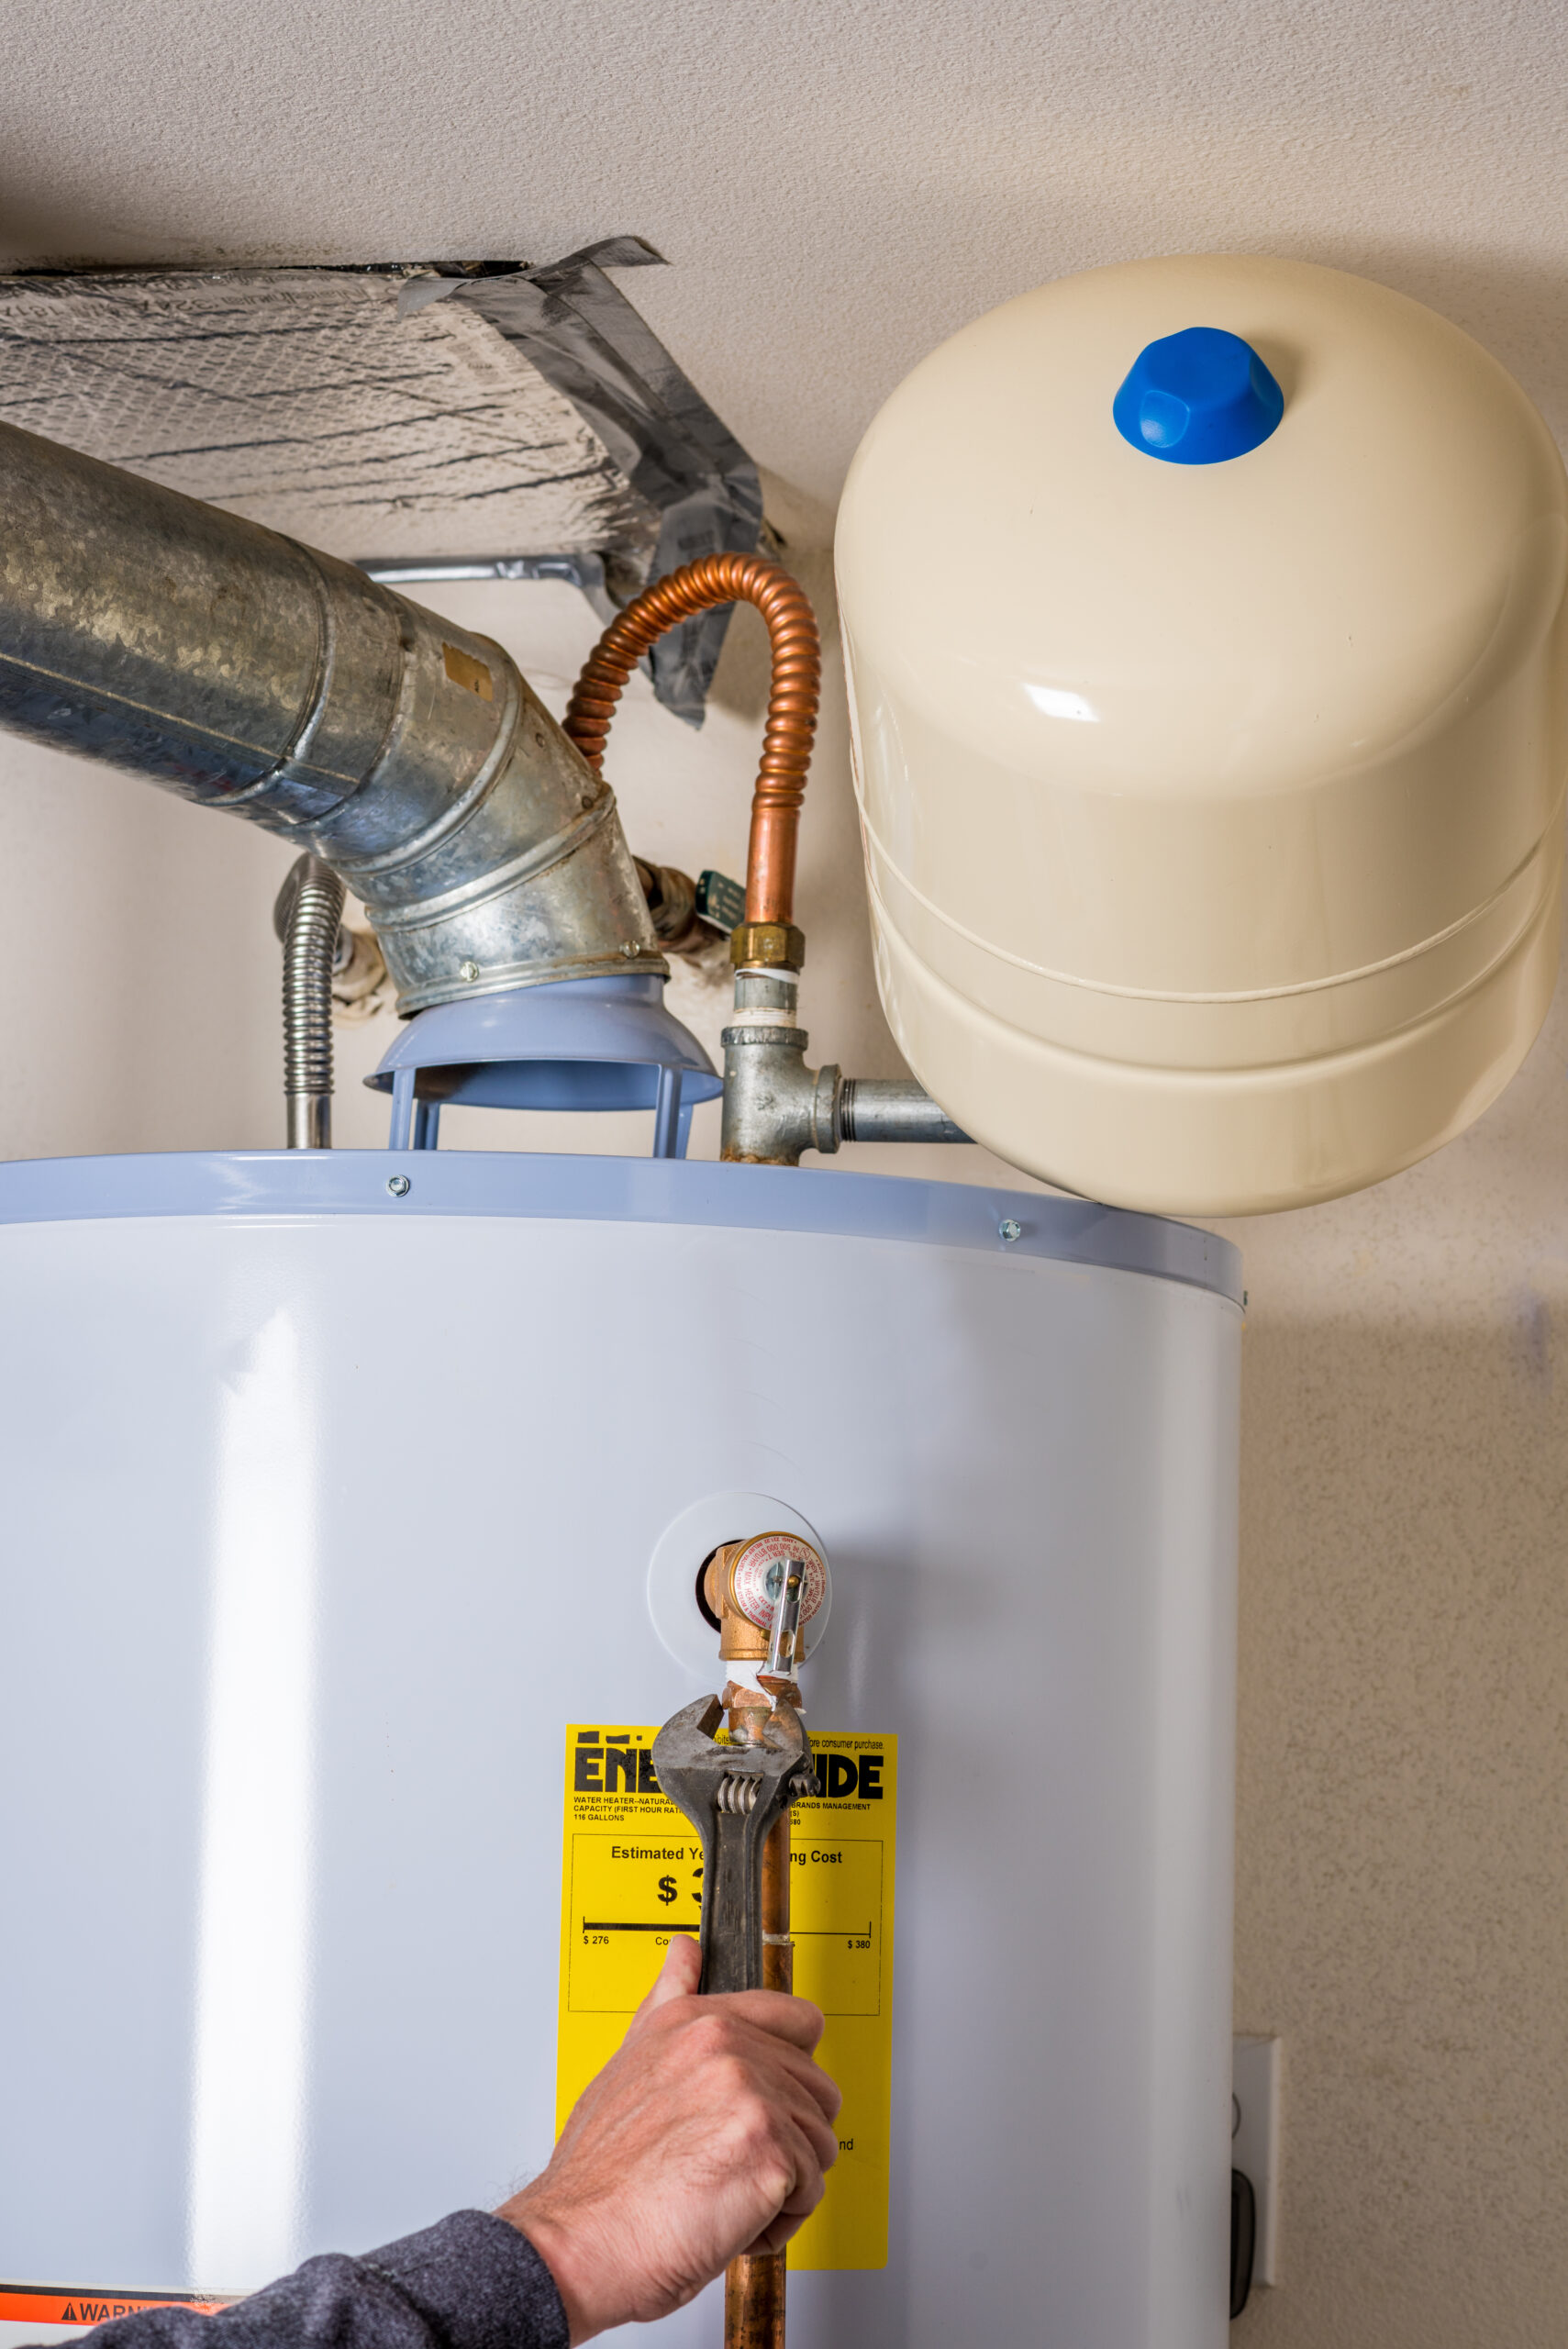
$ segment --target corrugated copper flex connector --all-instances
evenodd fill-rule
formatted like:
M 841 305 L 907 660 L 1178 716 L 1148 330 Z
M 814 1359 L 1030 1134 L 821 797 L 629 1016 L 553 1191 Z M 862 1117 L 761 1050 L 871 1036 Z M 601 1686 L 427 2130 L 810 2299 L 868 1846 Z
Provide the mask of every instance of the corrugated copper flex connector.
M 618 698 L 637 662 L 670 628 L 706 609 L 743 599 L 755 605 L 769 627 L 773 660 L 772 681 L 762 758 L 753 796 L 747 876 L 747 922 L 789 925 L 793 919 L 797 831 L 820 695 L 820 648 L 815 618 L 806 594 L 780 564 L 762 555 L 718 554 L 684 565 L 645 590 L 614 620 L 583 669 L 564 718 L 564 730 L 596 773 L 602 769 L 605 744 Z

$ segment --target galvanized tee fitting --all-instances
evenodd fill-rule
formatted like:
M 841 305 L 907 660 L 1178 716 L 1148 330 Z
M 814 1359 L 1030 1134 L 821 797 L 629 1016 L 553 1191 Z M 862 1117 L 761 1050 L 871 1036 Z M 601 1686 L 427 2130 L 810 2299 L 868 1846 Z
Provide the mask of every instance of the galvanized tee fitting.
M 844 1141 L 964 1142 L 969 1138 L 914 1080 L 844 1079 L 837 1063 L 812 1070 L 806 1063 L 806 1031 L 796 1025 L 799 978 L 792 969 L 748 967 L 736 973 L 734 1021 L 724 1029 L 725 1082 L 721 1154 L 725 1160 L 794 1165 L 806 1148 L 832 1154 Z
M 725 1082 L 721 1152 L 724 1160 L 794 1165 L 806 1148 L 831 1152 L 839 1147 L 835 1112 L 840 1080 L 836 1065 L 812 1072 L 805 1064 L 806 1031 L 795 1025 L 799 982 L 792 970 L 743 968 L 735 974 L 735 1021 L 724 1029 Z

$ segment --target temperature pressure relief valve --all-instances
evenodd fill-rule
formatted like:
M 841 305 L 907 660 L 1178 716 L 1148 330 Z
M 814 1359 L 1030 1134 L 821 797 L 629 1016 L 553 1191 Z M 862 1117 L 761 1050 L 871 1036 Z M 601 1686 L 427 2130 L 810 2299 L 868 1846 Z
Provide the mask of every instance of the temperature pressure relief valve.
M 812 1545 L 793 1533 L 767 1532 L 716 1550 L 704 1575 L 704 1596 L 709 1614 L 720 1626 L 719 1656 L 730 1671 L 720 1700 L 729 1716 L 732 1733 L 743 1741 L 760 1734 L 762 1724 L 779 1700 L 799 1709 L 798 1667 L 805 1650 L 806 1628 L 825 1604 L 828 1588 L 827 1564 Z

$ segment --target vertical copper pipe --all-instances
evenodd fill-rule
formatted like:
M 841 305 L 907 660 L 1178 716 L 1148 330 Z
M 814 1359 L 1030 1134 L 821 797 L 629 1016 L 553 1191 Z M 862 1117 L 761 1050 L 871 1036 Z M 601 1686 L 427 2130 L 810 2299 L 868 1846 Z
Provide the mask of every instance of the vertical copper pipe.
M 741 2254 L 731 2262 L 726 2272 L 725 2299 L 725 2349 L 784 2349 L 785 2339 L 785 2252 L 770 2254 Z
M 726 2270 L 725 2349 L 785 2349 L 786 2252 L 774 2254 L 740 2254 Z M 790 1890 L 790 1823 L 787 1810 L 773 1827 L 763 1852 L 762 1872 L 763 1987 L 789 1993 L 793 1987 L 793 1948 L 789 1942 Z
M 639 659 L 667 629 L 699 611 L 746 599 L 759 608 L 771 632 L 773 672 L 763 747 L 753 798 L 748 865 L 746 917 L 749 923 L 791 923 L 798 824 L 819 700 L 821 651 L 814 615 L 806 595 L 781 565 L 762 555 L 720 554 L 704 558 L 667 574 L 634 599 L 606 631 L 577 679 L 562 728 L 595 772 L 601 770 L 606 740 L 619 695 Z
M 789 1993 L 793 1992 L 793 1945 L 790 1940 L 790 1816 L 786 1809 L 772 1828 L 763 1849 L 762 1884 L 763 1945 L 763 1987 Z

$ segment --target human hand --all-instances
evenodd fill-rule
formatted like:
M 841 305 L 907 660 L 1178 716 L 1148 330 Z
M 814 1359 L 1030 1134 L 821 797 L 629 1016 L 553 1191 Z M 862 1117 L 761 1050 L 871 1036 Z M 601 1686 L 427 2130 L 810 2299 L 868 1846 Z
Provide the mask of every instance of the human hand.
M 771 1990 L 696 1998 L 700 1956 L 695 1941 L 673 1939 L 659 1979 L 639 2009 L 621 2048 L 578 2099 L 546 2170 L 498 2212 L 527 2235 L 551 2271 L 567 2316 L 573 2347 L 615 2325 L 661 2317 L 684 2305 L 740 2252 L 781 2249 L 823 2196 L 823 2174 L 836 2157 L 840 2090 L 813 2060 L 824 2020 L 812 2003 Z

